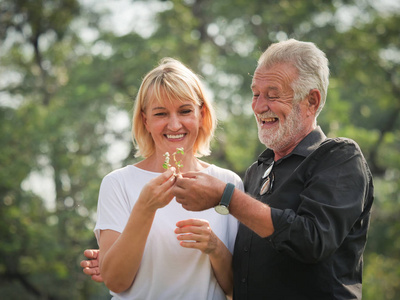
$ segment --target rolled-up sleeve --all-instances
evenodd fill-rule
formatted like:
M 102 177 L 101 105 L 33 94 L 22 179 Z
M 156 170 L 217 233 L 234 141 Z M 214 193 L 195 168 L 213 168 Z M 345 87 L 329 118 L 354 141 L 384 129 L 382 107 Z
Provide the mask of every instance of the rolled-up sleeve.
M 269 240 L 277 251 L 283 252 L 296 259 L 305 263 L 316 263 L 327 258 L 338 249 L 355 225 L 359 221 L 364 209 L 366 196 L 369 182 L 366 166 L 360 150 L 356 144 L 346 140 L 336 144 L 332 147 L 327 147 L 317 159 L 313 158 L 309 160 L 310 165 L 305 177 L 304 188 L 299 195 L 299 204 L 294 208 L 271 208 L 271 214 L 275 230 Z M 353 237 L 356 242 L 357 237 Z

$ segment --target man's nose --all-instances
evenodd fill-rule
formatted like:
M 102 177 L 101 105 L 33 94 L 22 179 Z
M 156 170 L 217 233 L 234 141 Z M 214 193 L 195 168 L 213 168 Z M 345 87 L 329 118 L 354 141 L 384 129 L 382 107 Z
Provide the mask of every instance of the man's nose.
M 260 114 L 269 110 L 268 101 L 265 97 L 259 96 L 258 98 L 253 100 L 252 105 L 253 112 L 257 114 Z

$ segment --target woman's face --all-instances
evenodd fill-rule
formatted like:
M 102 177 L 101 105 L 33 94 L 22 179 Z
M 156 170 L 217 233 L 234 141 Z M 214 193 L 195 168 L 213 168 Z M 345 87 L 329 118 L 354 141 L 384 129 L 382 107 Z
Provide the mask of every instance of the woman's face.
M 181 102 L 180 100 L 172 101 L 167 100 L 160 104 L 157 100 L 153 101 L 150 96 L 149 104 L 143 114 L 143 120 L 147 130 L 151 135 L 155 143 L 156 156 L 162 155 L 166 152 L 172 153 L 176 151 L 176 148 L 180 147 L 184 148 L 185 153 L 193 153 L 193 147 L 197 138 L 203 117 L 202 112 L 199 106 L 189 100 Z

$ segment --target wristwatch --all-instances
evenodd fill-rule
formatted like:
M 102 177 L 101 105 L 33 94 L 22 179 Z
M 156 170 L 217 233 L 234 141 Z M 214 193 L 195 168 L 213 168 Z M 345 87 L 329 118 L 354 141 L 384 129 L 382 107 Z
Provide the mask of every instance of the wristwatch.
M 229 213 L 229 206 L 235 187 L 235 185 L 231 183 L 227 183 L 227 184 L 224 190 L 220 203 L 216 206 L 215 207 L 215 211 L 220 214 L 224 215 L 228 215 Z

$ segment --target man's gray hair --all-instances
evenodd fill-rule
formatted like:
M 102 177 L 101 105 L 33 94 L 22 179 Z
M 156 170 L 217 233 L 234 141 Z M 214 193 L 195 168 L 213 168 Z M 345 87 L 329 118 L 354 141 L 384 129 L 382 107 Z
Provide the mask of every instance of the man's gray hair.
M 265 67 L 269 68 L 278 63 L 288 63 L 293 65 L 298 71 L 298 78 L 292 84 L 292 88 L 294 92 L 294 101 L 299 101 L 305 97 L 311 89 L 319 89 L 321 96 L 321 102 L 316 115 L 317 117 L 325 104 L 329 82 L 329 73 L 328 60 L 324 52 L 319 49 L 314 43 L 298 41 L 294 39 L 290 39 L 282 42 L 275 43 L 268 47 L 266 51 L 261 55 L 258 61 L 258 67 Z

